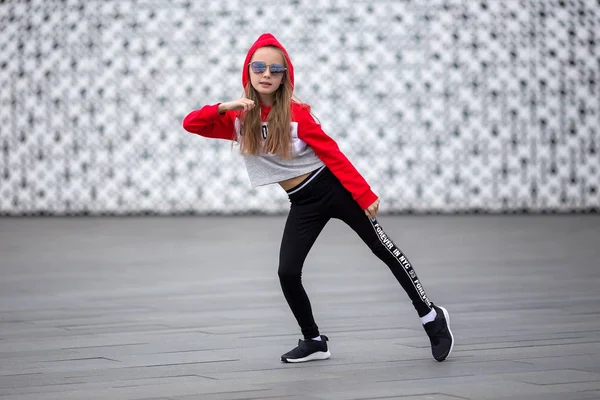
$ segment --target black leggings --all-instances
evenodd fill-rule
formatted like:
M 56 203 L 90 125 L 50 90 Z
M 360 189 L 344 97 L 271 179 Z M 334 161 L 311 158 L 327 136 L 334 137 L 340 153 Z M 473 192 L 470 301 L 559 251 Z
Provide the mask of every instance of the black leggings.
M 325 167 L 324 169 L 315 171 L 300 185 L 287 191 L 291 203 L 291 207 L 286 223 L 281 244 L 278 274 L 284 295 L 301 329 L 304 338 L 313 338 L 319 336 L 319 331 L 314 319 L 310 302 L 301 282 L 301 273 L 304 262 L 314 242 L 330 218 L 340 219 L 352 228 L 369 247 L 375 255 L 387 265 L 408 295 L 420 317 L 429 313 L 432 306 L 411 264 L 385 233 L 375 218 L 369 218 L 329 169 Z

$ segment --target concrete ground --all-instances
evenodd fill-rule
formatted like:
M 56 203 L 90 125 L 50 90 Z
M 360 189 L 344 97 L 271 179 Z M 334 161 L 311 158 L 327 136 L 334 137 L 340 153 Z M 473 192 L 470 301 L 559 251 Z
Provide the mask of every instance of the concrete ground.
M 331 360 L 296 365 L 282 364 L 278 356 L 295 346 L 300 333 L 280 291 L 276 270 L 284 217 L 0 218 L 0 399 L 28 399 L 86 400 L 91 399 L 275 399 L 300 400 L 401 399 L 405 400 L 496 399 L 543 400 L 600 399 L 600 217 L 596 215 L 539 215 L 535 216 L 380 216 L 380 224 L 411 260 L 431 300 L 448 308 L 456 341 L 452 355 L 443 364 L 433 360 L 426 335 L 405 293 L 384 264 L 380 263 L 348 227 L 335 220 L 327 226 L 307 259 L 303 278 L 322 332 L 330 337 Z

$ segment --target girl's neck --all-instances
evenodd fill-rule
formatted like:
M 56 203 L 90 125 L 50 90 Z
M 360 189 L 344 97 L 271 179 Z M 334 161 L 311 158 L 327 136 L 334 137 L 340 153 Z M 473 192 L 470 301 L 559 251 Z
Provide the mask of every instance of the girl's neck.
M 261 104 L 264 106 L 268 107 L 272 107 L 273 103 L 273 96 L 271 95 L 259 95 L 259 99 Z

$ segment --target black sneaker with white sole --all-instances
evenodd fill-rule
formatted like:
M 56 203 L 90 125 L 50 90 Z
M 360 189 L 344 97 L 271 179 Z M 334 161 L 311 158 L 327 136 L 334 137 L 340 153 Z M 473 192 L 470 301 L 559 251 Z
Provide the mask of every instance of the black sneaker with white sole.
M 430 340 L 431 344 L 432 354 L 435 359 L 440 362 L 445 360 L 450 354 L 453 348 L 454 342 L 453 334 L 450 329 L 450 320 L 448 311 L 443 307 L 439 307 L 432 304 L 433 308 L 435 309 L 437 314 L 435 320 L 425 324 L 424 328 Z
M 298 363 L 316 360 L 322 360 L 330 358 L 331 354 L 328 349 L 327 343 L 328 339 L 325 335 L 320 335 L 321 341 L 311 339 L 299 340 L 297 347 L 281 356 L 281 361 L 288 363 Z

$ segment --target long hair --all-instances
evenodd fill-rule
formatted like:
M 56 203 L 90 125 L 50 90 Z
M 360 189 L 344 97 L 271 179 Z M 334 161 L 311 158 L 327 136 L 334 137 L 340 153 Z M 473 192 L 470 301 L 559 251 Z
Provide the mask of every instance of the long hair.
M 259 105 L 259 95 L 252 85 L 250 79 L 245 89 L 245 96 L 249 99 L 254 101 L 256 105 L 253 109 L 240 114 L 241 128 L 241 133 L 239 141 L 241 154 L 258 155 L 262 152 L 279 155 L 284 158 L 292 158 L 292 148 L 291 128 L 292 114 L 291 107 L 293 92 L 290 78 L 286 70 L 283 75 L 281 84 L 277 90 L 273 95 L 273 104 L 267 120 L 268 126 L 268 135 L 263 142 L 262 133 L 261 108 Z M 288 67 L 286 58 L 283 57 L 284 63 L 284 67 Z M 279 48 L 272 46 L 268 46 L 277 50 L 284 56 Z

